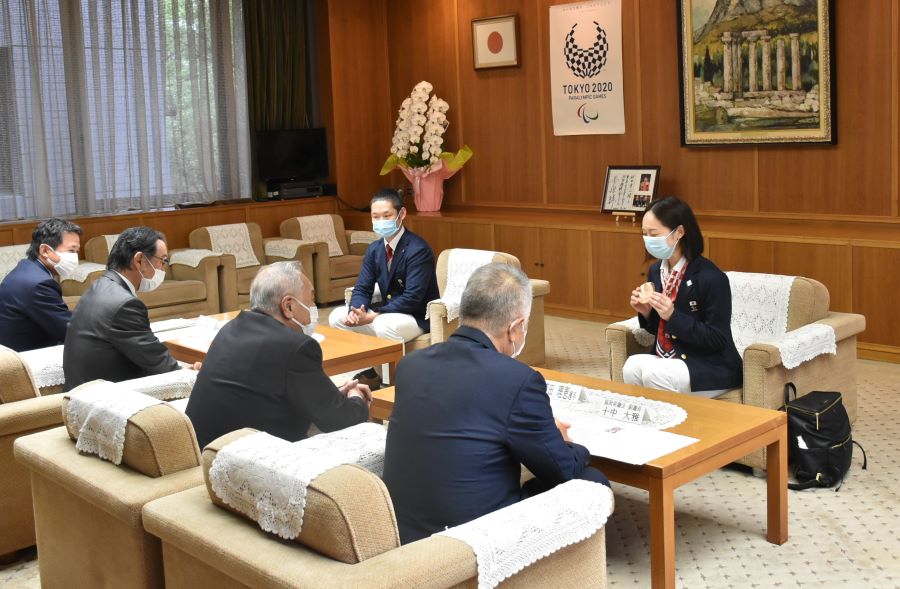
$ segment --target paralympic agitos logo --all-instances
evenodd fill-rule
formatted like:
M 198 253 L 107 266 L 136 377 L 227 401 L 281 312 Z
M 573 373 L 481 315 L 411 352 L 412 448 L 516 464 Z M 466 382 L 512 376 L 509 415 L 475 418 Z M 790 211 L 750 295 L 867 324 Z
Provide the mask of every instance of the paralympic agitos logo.
M 585 124 L 589 124 L 589 123 L 598 119 L 599 115 L 595 110 L 592 115 L 588 112 L 586 103 L 583 103 L 578 107 L 577 112 L 577 116 L 581 118 Z

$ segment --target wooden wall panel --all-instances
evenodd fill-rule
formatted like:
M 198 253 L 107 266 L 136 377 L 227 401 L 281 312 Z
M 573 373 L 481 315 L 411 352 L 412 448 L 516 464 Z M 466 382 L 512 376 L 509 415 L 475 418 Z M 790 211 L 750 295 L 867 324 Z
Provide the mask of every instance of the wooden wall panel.
M 892 167 L 897 164 L 891 159 L 892 107 L 891 84 L 892 69 L 898 69 L 890 57 L 892 26 L 890 1 L 847 2 L 839 1 L 834 21 L 836 30 L 837 116 L 838 143 L 834 146 L 805 146 L 771 147 L 760 149 L 759 160 L 760 211 L 870 215 L 891 215 Z
M 453 247 L 452 231 L 451 224 L 437 221 L 425 220 L 419 216 L 415 218 L 408 218 L 406 225 L 414 232 L 424 239 L 430 246 L 436 258 L 443 250 Z M 368 228 L 371 230 L 371 223 Z
M 465 143 L 463 117 L 458 94 L 457 28 L 450 25 L 456 21 L 456 6 L 454 2 L 424 2 L 412 0 L 391 0 L 387 14 L 389 56 L 403 56 L 403 68 L 392 68 L 390 79 L 390 91 L 391 121 L 395 121 L 400 105 L 418 82 L 425 80 L 434 85 L 434 93 L 451 104 L 447 117 L 451 124 L 444 136 L 444 150 L 456 151 Z M 464 176 L 460 175 L 445 183 L 445 203 L 461 203 Z M 407 182 L 400 172 L 393 172 L 389 181 L 383 179 L 384 183 L 400 187 Z M 387 136 L 383 143 L 384 158 L 389 155 L 391 136 Z
M 490 251 L 494 249 L 492 225 L 488 224 L 464 223 L 456 223 L 451 225 L 451 241 L 452 247 L 459 248 L 465 248 L 486 250 Z
M 258 223 L 264 236 L 278 236 L 280 223 L 290 217 L 311 215 L 336 213 L 334 200 L 330 198 L 324 199 L 316 198 L 287 201 L 283 206 L 275 208 L 271 207 L 252 207 L 247 209 L 247 221 Z
M 783 242 L 774 244 L 774 267 L 777 274 L 804 276 L 821 282 L 828 288 L 830 296 L 830 309 L 834 311 L 852 312 L 852 251 L 849 244 L 814 244 Z
M 549 58 L 543 48 L 541 61 L 544 102 L 543 107 L 544 139 L 546 150 L 547 202 L 552 204 L 579 205 L 600 208 L 607 165 L 630 165 L 646 163 L 641 157 L 640 87 L 641 83 L 637 59 L 638 42 L 635 36 L 636 6 L 633 2 L 624 2 L 622 6 L 624 78 L 626 133 L 621 135 L 554 136 L 550 98 L 550 87 Z M 549 47 L 548 19 L 550 5 L 565 3 L 558 0 L 542 0 L 538 5 L 536 16 L 540 25 L 540 43 L 542 48 Z
M 328 2 L 332 97 L 335 146 L 335 174 L 340 195 L 342 199 L 355 206 L 365 206 L 382 182 L 379 172 L 387 154 L 393 129 L 388 79 L 386 0 L 332 0 Z
M 708 250 L 706 254 L 723 272 L 732 270 L 744 272 L 775 273 L 775 244 L 769 241 L 746 239 L 738 239 L 714 237 L 708 239 Z
M 541 247 L 540 228 L 502 225 L 494 225 L 494 242 L 496 251 L 507 253 L 516 256 L 519 260 L 521 269 L 531 278 L 542 278 L 540 266 L 543 255 Z
M 647 281 L 647 272 L 650 262 L 645 261 L 645 251 L 639 231 L 637 228 L 633 233 L 609 232 L 591 232 L 593 291 L 592 308 L 599 313 L 628 315 L 634 313 L 629 303 L 631 291 L 640 284 Z
M 546 299 L 547 304 L 576 309 L 589 308 L 591 301 L 591 247 L 589 231 L 570 229 L 541 228 L 540 232 L 543 255 L 541 259 L 541 278 L 550 281 L 551 292 Z
M 459 82 L 462 93 L 457 108 L 463 119 L 462 139 L 474 149 L 475 157 L 465 166 L 465 202 L 524 204 L 543 203 L 544 168 L 534 163 L 542 154 L 542 131 L 540 122 L 543 118 L 540 79 L 541 62 L 547 57 L 539 41 L 539 17 L 531 0 L 467 0 L 456 2 L 458 13 L 456 25 L 459 41 Z M 472 19 L 499 15 L 518 12 L 520 30 L 519 43 L 520 67 L 474 70 L 471 27 Z M 406 56 L 392 55 L 392 66 L 403 69 Z
M 891 297 L 900 290 L 900 275 L 896 270 L 900 265 L 900 248 L 853 247 L 853 311 L 865 315 L 867 319 L 866 330 L 858 337 L 862 341 L 891 346 L 900 346 L 900 334 L 896 312 L 891 302 Z

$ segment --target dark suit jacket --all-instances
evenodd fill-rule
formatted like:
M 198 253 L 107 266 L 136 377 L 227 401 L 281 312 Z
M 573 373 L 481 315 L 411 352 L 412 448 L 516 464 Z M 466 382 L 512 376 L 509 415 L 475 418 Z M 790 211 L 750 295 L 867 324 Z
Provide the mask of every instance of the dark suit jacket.
M 451 526 L 459 525 L 520 500 L 520 462 L 545 483 L 552 486 L 580 476 L 590 458 L 587 448 L 565 442 L 555 425 L 543 377 L 528 366 L 497 352 L 487 335 L 478 330 L 463 325 L 447 341 L 410 354 L 400 361 L 397 369 L 395 402 L 388 430 L 383 478 L 392 498 L 403 544 L 411 542 Z
M 675 310 L 667 323 L 666 330 L 671 335 L 676 353 L 675 357 L 684 360 L 689 369 L 692 391 L 716 390 L 740 387 L 742 382 L 742 361 L 736 350 L 730 326 L 732 309 L 731 288 L 727 276 L 705 257 L 700 256 L 689 263 L 674 303 Z M 660 318 L 656 311 L 651 310 L 648 321 L 638 314 L 640 325 L 656 336 Z M 649 277 L 657 292 L 662 292 L 660 269 L 661 261 L 650 266 Z
M 123 278 L 111 270 L 107 270 L 80 299 L 73 315 L 65 341 L 63 364 L 66 391 L 91 380 L 100 379 L 116 382 L 176 370 L 179 366 L 166 347 L 151 331 L 147 309 L 144 303 L 131 293 Z
M 322 353 L 318 342 L 310 337 L 292 330 L 268 315 L 257 311 L 244 311 L 222 328 L 213 341 L 191 394 L 186 411 L 192 422 L 201 448 L 220 436 L 243 427 L 251 427 L 292 442 L 305 438 L 311 422 L 325 433 L 367 421 L 369 411 L 362 399 L 345 397 L 322 370 Z
M 413 316 L 420 328 L 426 332 L 430 331 L 430 326 L 425 317 L 428 303 L 440 297 L 435 270 L 435 260 L 432 250 L 423 239 L 405 228 L 393 255 L 390 271 L 388 271 L 384 239 L 379 239 L 368 246 L 360 272 L 351 299 L 351 305 L 355 307 L 363 305 L 381 313 L 401 313 Z M 383 301 L 373 306 L 371 300 L 376 282 L 382 295 Z
M 63 343 L 72 314 L 63 301 L 61 287 L 46 267 L 39 260 L 25 259 L 20 261 L 16 267 L 0 282 L 0 344 L 19 352 L 51 346 Z

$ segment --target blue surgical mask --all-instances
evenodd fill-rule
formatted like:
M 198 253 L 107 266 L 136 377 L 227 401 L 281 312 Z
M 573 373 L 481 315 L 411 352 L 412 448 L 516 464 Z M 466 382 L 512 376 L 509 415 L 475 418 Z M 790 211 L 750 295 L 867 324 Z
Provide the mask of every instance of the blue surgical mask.
M 663 260 L 667 260 L 671 258 L 674 252 L 677 242 L 670 245 L 668 242 L 668 237 L 675 233 L 675 228 L 667 236 L 654 236 L 656 237 L 646 236 L 643 237 L 645 247 L 649 254 L 658 259 Z
M 373 231 L 381 237 L 386 239 L 395 234 L 399 229 L 396 218 L 392 219 L 377 219 L 372 221 Z

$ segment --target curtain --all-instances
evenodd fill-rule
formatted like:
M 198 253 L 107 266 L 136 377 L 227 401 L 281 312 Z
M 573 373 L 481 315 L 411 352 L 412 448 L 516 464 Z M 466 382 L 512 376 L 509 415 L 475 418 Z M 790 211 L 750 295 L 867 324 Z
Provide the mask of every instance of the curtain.
M 239 0 L 0 0 L 0 220 L 164 208 L 180 202 L 250 196 L 251 169 L 245 71 L 243 14 Z

